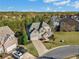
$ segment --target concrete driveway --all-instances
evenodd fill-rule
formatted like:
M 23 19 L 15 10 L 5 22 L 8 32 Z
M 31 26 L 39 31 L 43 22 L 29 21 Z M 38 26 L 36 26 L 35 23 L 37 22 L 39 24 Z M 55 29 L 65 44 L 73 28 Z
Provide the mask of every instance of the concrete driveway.
M 38 52 L 39 56 L 40 56 L 47 52 L 48 51 L 46 47 L 44 45 L 40 40 L 32 40 L 32 44 L 33 43 L 35 47 Z
M 50 57 L 58 59 L 64 59 L 66 57 L 74 56 L 75 55 L 79 55 L 79 45 L 71 45 L 69 46 L 65 46 L 58 48 L 50 50 L 50 51 L 42 56 L 43 57 Z

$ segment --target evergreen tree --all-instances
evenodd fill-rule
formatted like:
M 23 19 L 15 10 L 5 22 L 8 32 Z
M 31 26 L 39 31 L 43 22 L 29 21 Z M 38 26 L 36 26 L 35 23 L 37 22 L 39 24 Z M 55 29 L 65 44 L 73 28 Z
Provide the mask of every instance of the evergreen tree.
M 23 39 L 21 40 L 23 40 L 23 44 L 26 45 L 28 42 L 28 37 L 25 31 L 24 31 L 23 35 Z
M 26 22 L 27 21 L 23 20 L 22 25 L 22 34 L 23 32 L 22 39 L 22 44 L 26 45 L 28 42 L 28 37 L 26 31 Z

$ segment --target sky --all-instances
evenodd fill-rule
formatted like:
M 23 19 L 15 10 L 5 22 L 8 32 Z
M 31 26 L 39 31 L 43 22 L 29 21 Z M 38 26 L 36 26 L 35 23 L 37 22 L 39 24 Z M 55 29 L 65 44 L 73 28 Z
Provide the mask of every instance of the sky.
M 79 0 L 0 0 L 0 11 L 15 11 L 28 12 L 64 12 L 68 11 L 73 12 L 74 11 L 79 12 Z

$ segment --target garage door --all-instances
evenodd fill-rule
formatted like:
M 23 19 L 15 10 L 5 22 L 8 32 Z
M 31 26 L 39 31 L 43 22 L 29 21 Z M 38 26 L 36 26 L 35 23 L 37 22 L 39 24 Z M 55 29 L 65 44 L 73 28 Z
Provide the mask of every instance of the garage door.
M 34 37 L 31 37 L 31 40 L 38 40 L 38 36 Z
M 7 53 L 10 52 L 15 48 L 16 48 L 17 44 L 14 44 L 6 49 Z

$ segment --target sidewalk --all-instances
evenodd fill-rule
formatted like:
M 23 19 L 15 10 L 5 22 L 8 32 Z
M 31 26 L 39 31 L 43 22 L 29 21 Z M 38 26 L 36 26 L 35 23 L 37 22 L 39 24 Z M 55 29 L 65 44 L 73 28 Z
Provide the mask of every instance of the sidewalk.
M 38 52 L 39 56 L 40 56 L 48 51 L 44 45 L 40 40 L 32 40 L 32 44 L 33 43 L 35 47 Z

